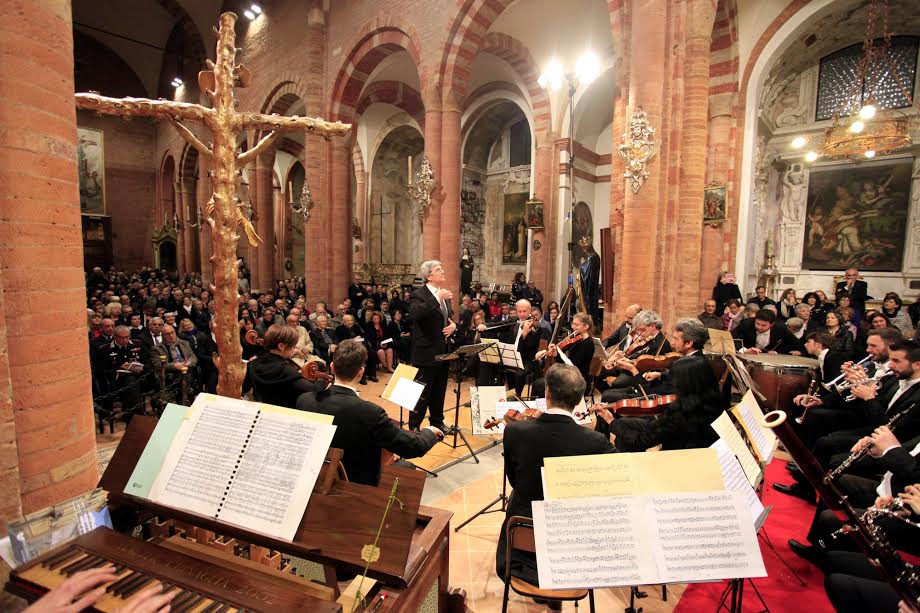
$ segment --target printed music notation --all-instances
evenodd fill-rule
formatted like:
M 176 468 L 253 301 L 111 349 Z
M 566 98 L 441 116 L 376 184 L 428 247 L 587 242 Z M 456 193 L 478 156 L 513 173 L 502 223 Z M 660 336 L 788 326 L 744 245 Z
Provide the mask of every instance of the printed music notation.
M 765 576 L 765 572 L 747 503 L 740 492 L 723 490 L 707 492 L 535 501 L 533 505 L 539 580 L 541 587 L 555 589 L 596 588 L 672 582 L 688 582 L 732 578 Z

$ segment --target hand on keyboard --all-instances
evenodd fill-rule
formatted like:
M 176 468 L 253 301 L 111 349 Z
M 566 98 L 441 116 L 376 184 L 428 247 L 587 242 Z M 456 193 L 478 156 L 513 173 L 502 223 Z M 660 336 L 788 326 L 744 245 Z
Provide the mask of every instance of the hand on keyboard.
M 50 591 L 26 609 L 24 613 L 66 613 L 82 611 L 97 602 L 105 593 L 105 585 L 115 580 L 117 574 L 110 568 L 96 568 L 86 571 L 78 572 Z

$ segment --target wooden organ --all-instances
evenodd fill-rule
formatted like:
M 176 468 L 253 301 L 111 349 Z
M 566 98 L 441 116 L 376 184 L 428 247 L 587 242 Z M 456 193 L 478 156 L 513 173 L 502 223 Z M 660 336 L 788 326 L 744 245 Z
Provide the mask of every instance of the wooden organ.
M 97 606 L 98 611 L 116 610 L 134 594 L 157 581 L 176 592 L 171 609 L 198 613 L 241 610 L 252 611 L 284 610 L 461 613 L 466 609 L 463 591 L 448 589 L 450 512 L 420 505 L 424 472 L 384 466 L 379 488 L 339 480 L 338 471 L 341 450 L 331 448 L 293 542 L 284 541 L 211 518 L 166 506 L 124 493 L 125 486 L 157 422 L 153 417 L 136 417 L 129 425 L 99 484 L 109 492 L 109 508 L 117 532 L 101 527 L 43 555 L 12 572 L 6 590 L 33 601 L 79 570 L 110 565 L 118 571 L 118 578 Z M 390 488 L 398 477 L 397 503 L 390 507 L 366 576 L 377 582 L 365 595 L 363 606 L 353 610 L 353 599 L 339 604 L 338 577 L 360 575 L 388 503 Z

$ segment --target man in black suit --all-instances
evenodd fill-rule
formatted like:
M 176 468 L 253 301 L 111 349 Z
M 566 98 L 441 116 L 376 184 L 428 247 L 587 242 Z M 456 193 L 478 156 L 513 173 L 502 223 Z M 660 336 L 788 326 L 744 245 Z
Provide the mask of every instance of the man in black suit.
M 496 552 L 496 572 L 503 578 L 505 570 L 505 525 L 511 516 L 532 517 L 531 501 L 543 499 L 541 469 L 545 458 L 606 453 L 614 453 L 615 449 L 605 435 L 582 427 L 575 422 L 572 412 L 582 398 L 585 390 L 585 382 L 578 369 L 573 366 L 557 363 L 548 370 L 545 377 L 547 409 L 540 418 L 510 423 L 504 430 L 504 456 L 505 474 L 513 490 L 510 497 Z M 511 574 L 534 584 L 538 584 L 535 556 L 517 552 L 511 562 Z
M 369 297 L 366 289 L 361 283 L 360 275 L 355 275 L 352 285 L 349 286 L 348 291 L 348 296 L 351 302 L 353 313 L 362 305 L 364 300 Z
M 148 319 L 147 329 L 137 334 L 138 340 L 147 346 L 148 351 L 152 351 L 153 347 L 162 344 L 162 329 L 164 325 L 163 319 L 159 317 L 152 317 Z
M 360 399 L 356 385 L 363 375 L 364 365 L 367 358 L 367 351 L 363 344 L 356 340 L 345 340 L 338 345 L 331 367 L 336 378 L 335 383 L 324 391 L 303 393 L 296 402 L 296 409 L 332 415 L 336 430 L 331 446 L 342 449 L 344 453 L 342 463 L 351 482 L 374 486 L 379 484 L 381 468 L 381 451 L 385 449 L 404 458 L 411 458 L 423 456 L 444 434 L 438 429 L 430 425 L 419 432 L 408 432 L 399 428 L 388 416 L 383 408 L 369 401 Z
M 620 346 L 621 350 L 627 344 L 626 339 L 633 330 L 633 318 L 643 309 L 639 304 L 632 304 L 625 309 L 624 320 L 621 324 L 603 343 L 605 348 L 609 348 L 615 346 Z
M 418 379 L 426 386 L 414 410 L 409 413 L 409 428 L 417 431 L 427 411 L 430 411 L 429 423 L 445 431 L 443 409 L 449 371 L 448 364 L 436 361 L 435 357 L 448 351 L 447 339 L 453 335 L 457 326 L 451 319 L 451 306 L 452 292 L 441 287 L 445 279 L 445 271 L 440 261 L 433 260 L 422 262 L 420 276 L 426 281 L 426 285 L 415 289 L 411 295 L 409 316 L 412 321 L 412 343 L 411 364 L 419 368 Z
M 752 354 L 769 353 L 781 353 L 786 354 L 798 345 L 797 341 L 783 324 L 776 323 L 776 316 L 772 311 L 764 309 L 757 312 L 754 318 L 747 318 L 741 321 L 732 333 L 733 338 L 742 340 L 742 353 Z
M 484 336 L 494 337 L 504 343 L 515 345 L 516 350 L 521 354 L 524 371 L 507 371 L 507 382 L 513 385 L 517 394 L 521 393 L 526 383 L 528 371 L 535 363 L 535 355 L 538 350 L 541 337 L 539 325 L 531 319 L 532 309 L 531 303 L 526 299 L 520 299 L 515 304 L 515 317 L 511 319 L 514 323 L 494 331 L 495 336 L 491 336 L 486 325 L 481 323 L 477 330 Z M 477 380 L 478 385 L 494 385 L 499 373 L 505 368 L 501 365 L 480 362 Z
M 855 268 L 850 268 L 845 271 L 845 280 L 837 283 L 835 289 L 835 295 L 841 293 L 847 293 L 850 297 L 850 303 L 856 312 L 856 317 L 861 318 L 865 311 L 865 302 L 869 297 L 867 293 L 867 283 L 859 279 L 859 271 Z
M 747 304 L 756 304 L 761 309 L 768 305 L 774 305 L 777 303 L 766 296 L 766 290 L 765 286 L 757 286 L 755 289 L 755 296 L 747 300 Z

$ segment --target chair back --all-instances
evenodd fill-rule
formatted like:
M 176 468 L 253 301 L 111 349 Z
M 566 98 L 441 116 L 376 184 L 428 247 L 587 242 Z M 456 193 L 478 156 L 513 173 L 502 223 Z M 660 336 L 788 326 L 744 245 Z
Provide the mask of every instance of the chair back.
M 511 569 L 512 551 L 517 550 L 535 553 L 536 549 L 535 544 L 533 519 L 521 516 L 511 516 L 506 523 L 506 544 L 504 578 L 505 582 L 509 581 L 511 577 Z

